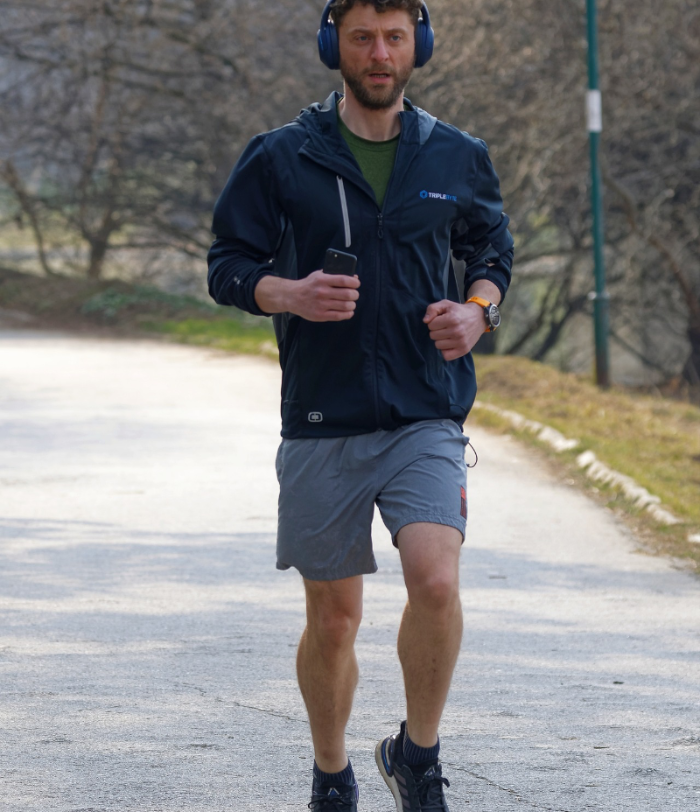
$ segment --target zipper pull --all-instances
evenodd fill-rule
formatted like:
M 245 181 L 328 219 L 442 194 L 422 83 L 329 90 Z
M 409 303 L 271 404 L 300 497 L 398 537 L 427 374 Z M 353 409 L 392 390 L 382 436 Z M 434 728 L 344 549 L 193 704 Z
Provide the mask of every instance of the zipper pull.
M 384 235 L 383 226 L 383 214 L 380 212 L 378 215 L 378 236 L 381 240 L 382 239 Z

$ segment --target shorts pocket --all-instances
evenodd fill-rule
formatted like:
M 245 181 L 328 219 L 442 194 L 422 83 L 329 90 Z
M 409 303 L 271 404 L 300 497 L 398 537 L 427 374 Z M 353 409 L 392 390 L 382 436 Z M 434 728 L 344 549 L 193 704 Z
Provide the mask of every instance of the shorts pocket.
M 278 448 L 276 456 L 275 464 L 276 472 L 278 483 L 281 483 L 283 473 L 284 461 L 285 440 L 282 440 Z

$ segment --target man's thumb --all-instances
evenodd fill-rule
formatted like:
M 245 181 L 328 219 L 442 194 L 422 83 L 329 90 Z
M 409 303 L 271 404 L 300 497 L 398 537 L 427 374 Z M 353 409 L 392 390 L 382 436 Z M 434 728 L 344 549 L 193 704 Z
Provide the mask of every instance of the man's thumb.
M 426 324 L 433 320 L 437 316 L 444 312 L 445 310 L 444 306 L 440 303 L 432 303 L 426 308 L 426 313 L 423 320 Z

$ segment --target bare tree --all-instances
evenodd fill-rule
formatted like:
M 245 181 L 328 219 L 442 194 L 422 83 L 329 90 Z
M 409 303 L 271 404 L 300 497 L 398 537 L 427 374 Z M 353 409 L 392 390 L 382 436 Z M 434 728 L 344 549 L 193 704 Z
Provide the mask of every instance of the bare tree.
M 56 272 L 57 256 L 66 265 L 66 249 L 73 248 L 72 265 L 90 277 L 101 276 L 110 249 L 165 250 L 201 259 L 210 241 L 209 228 L 212 203 L 238 153 L 250 135 L 299 109 L 294 99 L 305 80 L 304 69 L 289 72 L 286 61 L 298 48 L 294 15 L 303 17 L 303 4 L 288 2 L 274 7 L 245 0 L 99 0 L 36 0 L 32 3 L 0 0 L 0 57 L 4 69 L 0 100 L 7 114 L 0 125 L 0 177 L 12 195 L 17 215 L 30 225 L 44 272 Z M 286 50 L 281 43 L 293 38 Z
M 42 269 L 55 273 L 70 246 L 75 264 L 92 277 L 102 273 L 111 251 L 148 250 L 201 259 L 208 244 L 210 211 L 230 169 L 250 135 L 290 119 L 300 107 L 324 97 L 340 80 L 320 65 L 312 42 L 323 0 L 113 0 L 0 0 L 0 171 L 5 190 L 7 225 L 20 218 L 33 236 Z M 585 8 L 574 0 L 553 4 L 544 0 L 430 0 L 437 41 L 434 59 L 414 76 L 408 96 L 437 115 L 489 142 L 517 239 L 518 264 L 533 269 L 517 277 L 511 295 L 519 304 L 515 327 L 500 348 L 549 359 L 560 348 L 572 324 L 589 312 L 591 254 L 588 148 L 584 109 L 586 82 Z M 692 0 L 599 0 L 601 75 L 604 104 L 603 144 L 608 275 L 614 337 L 652 368 L 700 382 L 700 104 L 700 7 Z
M 451 0 L 432 0 L 431 9 L 439 28 L 436 58 L 415 81 L 419 101 L 494 145 L 491 150 L 504 183 L 504 196 L 516 224 L 518 263 L 553 254 L 563 259 L 558 274 L 530 274 L 517 284 L 529 286 L 535 306 L 509 347 L 543 358 L 571 319 L 588 309 L 585 294 L 593 285 L 582 272 L 590 252 L 589 166 L 583 104 L 586 85 L 585 8 L 572 0 L 556 5 L 539 0 L 473 0 L 466 6 Z M 696 104 L 700 77 L 700 7 L 685 0 L 599 0 L 599 10 L 604 122 L 603 140 L 608 270 L 614 335 L 652 367 L 669 375 L 682 371 L 690 383 L 700 383 L 700 243 L 698 239 L 700 192 L 700 105 Z M 686 349 L 679 359 L 679 340 Z

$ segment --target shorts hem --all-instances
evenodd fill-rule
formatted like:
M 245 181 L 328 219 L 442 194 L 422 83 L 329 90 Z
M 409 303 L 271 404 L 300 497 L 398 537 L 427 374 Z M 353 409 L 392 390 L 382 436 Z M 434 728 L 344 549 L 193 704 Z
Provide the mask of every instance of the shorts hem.
M 464 543 L 467 523 L 466 519 L 430 513 L 419 513 L 410 515 L 402 518 L 396 529 L 390 528 L 393 546 L 398 548 L 397 541 L 397 536 L 401 529 L 407 525 L 414 523 L 423 523 L 438 524 L 455 528 L 462 534 L 462 543 Z
M 340 580 L 361 575 L 369 575 L 377 572 L 378 568 L 376 563 L 371 567 L 363 567 L 356 569 L 349 568 L 332 570 L 328 571 L 307 569 L 306 567 L 300 567 L 294 564 L 286 563 L 278 561 L 276 565 L 278 570 L 287 570 L 294 567 L 304 579 L 312 581 L 333 581 Z

